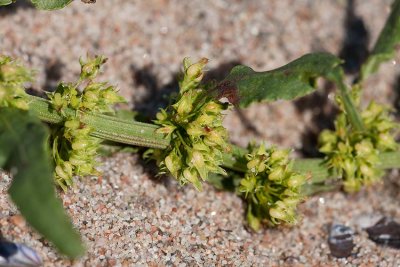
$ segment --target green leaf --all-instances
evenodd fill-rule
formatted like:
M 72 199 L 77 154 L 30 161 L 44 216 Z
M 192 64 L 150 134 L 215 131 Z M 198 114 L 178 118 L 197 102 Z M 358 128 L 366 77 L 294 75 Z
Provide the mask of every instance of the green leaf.
M 234 67 L 229 75 L 220 83 L 217 86 L 212 93 L 218 98 L 226 97 L 232 103 L 244 107 L 248 107 L 252 102 L 269 101 L 274 101 L 280 99 L 290 100 L 307 94 L 313 92 L 317 77 L 323 77 L 330 78 L 333 73 L 340 69 L 341 60 L 333 55 L 326 53 L 315 53 L 305 55 L 280 68 L 274 70 L 263 72 L 257 72 L 246 66 L 241 65 Z
M 63 208 L 62 202 L 57 197 L 55 191 L 53 177 L 53 172 L 50 155 L 47 144 L 47 139 L 49 134 L 47 128 L 35 117 L 24 111 L 11 108 L 2 108 L 0 112 L 0 167 L 10 171 L 13 175 L 13 180 L 9 192 L 11 198 L 27 221 L 31 225 L 58 248 L 60 252 L 72 258 L 80 256 L 84 251 L 79 234 L 74 228 Z
M 14 0 L 0 0 L 0 6 L 8 5 L 16 1 Z
M 393 58 L 396 52 L 396 48 L 400 43 L 400 0 L 396 0 L 392 5 L 392 9 L 383 29 L 381 32 L 375 45 L 365 64 L 363 66 L 361 72 L 361 80 L 365 79 L 371 74 L 377 71 L 380 64 L 384 62 Z
M 72 2 L 74 0 L 31 0 L 31 1 L 35 6 L 36 8 L 44 10 L 54 10 L 63 8 Z

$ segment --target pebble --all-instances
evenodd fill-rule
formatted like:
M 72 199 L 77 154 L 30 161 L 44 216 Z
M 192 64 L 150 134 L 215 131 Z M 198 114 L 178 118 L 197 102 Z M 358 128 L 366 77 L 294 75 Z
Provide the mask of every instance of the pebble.
M 392 219 L 387 217 L 384 217 L 374 225 L 366 229 L 367 232 L 370 239 L 376 243 L 381 245 L 385 245 L 394 248 L 400 249 L 400 224 Z
M 10 217 L 10 223 L 20 228 L 24 228 L 26 224 L 25 219 L 20 215 L 15 215 Z
M 351 228 L 340 224 L 332 224 L 329 235 L 328 242 L 332 257 L 333 256 L 339 258 L 344 258 L 350 256 L 355 245 L 353 240 L 354 232 Z
M 360 230 L 364 230 L 374 224 L 381 219 L 382 216 L 378 214 L 365 213 L 360 215 L 355 218 L 354 222 L 356 225 Z

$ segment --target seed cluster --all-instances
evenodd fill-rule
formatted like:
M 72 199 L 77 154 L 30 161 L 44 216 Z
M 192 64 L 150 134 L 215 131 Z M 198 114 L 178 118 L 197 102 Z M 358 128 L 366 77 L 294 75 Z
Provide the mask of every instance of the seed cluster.
M 32 80 L 33 73 L 11 58 L 7 56 L 0 55 L 0 107 L 15 107 L 21 109 L 28 110 L 28 104 L 24 98 L 25 92 L 23 85 L 27 82 L 33 81 Z
M 64 122 L 62 126 L 54 128 L 52 135 L 53 156 L 56 164 L 55 173 L 55 178 L 58 184 L 65 190 L 73 183 L 73 175 L 93 175 L 97 174 L 95 157 L 100 146 L 101 139 L 90 136 L 92 129 L 81 121 L 82 112 L 108 113 L 113 111 L 111 105 L 125 101 L 117 92 L 115 88 L 103 82 L 94 82 L 93 80 L 98 73 L 101 66 L 106 61 L 104 57 L 97 56 L 86 61 L 80 59 L 81 71 L 79 80 L 75 83 L 60 83 L 55 91 L 48 94 L 52 106 L 57 112 L 63 116 Z M 84 84 L 83 88 L 80 92 L 79 86 Z
M 326 155 L 325 161 L 328 166 L 336 174 L 344 179 L 344 189 L 348 192 L 354 192 L 359 190 L 362 185 L 368 185 L 380 180 L 383 172 L 379 167 L 380 162 L 378 157 L 381 152 L 392 151 L 396 150 L 398 146 L 395 141 L 393 131 L 398 127 L 394 121 L 389 117 L 389 109 L 372 101 L 367 108 L 360 114 L 366 131 L 361 132 L 354 130 L 351 126 L 346 114 L 343 112 L 339 114 L 335 122 L 335 131 L 324 130 L 319 137 L 320 151 Z
M 202 189 L 201 180 L 207 180 L 209 173 L 216 173 L 225 175 L 225 171 L 220 166 L 222 163 L 222 154 L 230 149 L 227 140 L 228 135 L 226 130 L 222 125 L 222 121 L 223 117 L 222 112 L 228 106 L 214 100 L 207 94 L 207 89 L 201 88 L 200 83 L 204 75 L 203 69 L 208 60 L 204 58 L 198 62 L 193 64 L 187 59 L 184 60 L 184 73 L 183 78 L 180 83 L 180 91 L 175 103 L 166 109 L 162 109 L 157 115 L 157 120 L 154 122 L 162 127 L 156 131 L 166 134 L 171 140 L 170 146 L 165 150 L 155 150 L 153 155 L 158 161 L 161 173 L 169 173 L 174 177 L 183 185 L 189 183 L 193 184 L 198 190 Z
M 260 146 L 250 145 L 248 150 L 252 153 L 246 155 L 248 171 L 240 182 L 239 191 L 248 202 L 247 215 L 247 219 L 251 228 L 258 230 L 262 222 L 266 222 L 273 225 L 283 223 L 293 224 L 297 222 L 296 209 L 297 204 L 303 200 L 301 189 L 306 180 L 306 177 L 291 170 L 292 163 L 289 159 L 289 150 L 279 150 L 274 147 L 266 149 L 264 143 Z

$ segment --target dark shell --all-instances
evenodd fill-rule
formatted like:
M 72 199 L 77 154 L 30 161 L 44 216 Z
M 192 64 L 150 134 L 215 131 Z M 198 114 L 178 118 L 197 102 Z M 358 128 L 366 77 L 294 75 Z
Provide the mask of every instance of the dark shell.
M 395 248 L 400 249 L 400 224 L 393 220 L 387 217 L 384 217 L 378 221 L 375 225 L 366 229 L 370 239 L 378 244 L 385 245 Z
M 8 258 L 13 255 L 17 253 L 18 249 L 17 245 L 11 242 L 3 240 L 0 240 L 0 256 L 4 258 Z
M 328 242 L 332 257 L 333 256 L 339 258 L 347 257 L 350 256 L 355 245 L 353 241 L 353 237 L 354 233 L 352 229 L 346 226 L 338 224 L 333 224 L 331 227 L 329 235 Z
M 26 267 L 40 266 L 42 265 L 42 261 L 39 255 L 32 249 L 23 244 L 14 243 L 6 240 L 0 240 L 0 266 Z

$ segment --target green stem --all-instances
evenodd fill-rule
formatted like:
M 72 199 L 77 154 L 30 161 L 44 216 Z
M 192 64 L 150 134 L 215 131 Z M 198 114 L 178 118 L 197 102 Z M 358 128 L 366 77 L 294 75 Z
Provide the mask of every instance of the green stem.
M 312 183 L 317 183 L 324 182 L 327 178 L 331 177 L 331 174 L 324 164 L 324 163 L 323 159 L 297 159 L 296 161 L 295 159 L 293 166 L 293 170 L 302 173 L 309 174 L 312 178 Z
M 313 158 L 309 159 L 294 159 L 293 170 L 301 173 L 308 174 L 312 177 L 310 181 L 314 184 L 317 183 L 321 183 L 325 181 L 330 178 L 335 178 L 329 171 L 326 167 L 323 159 Z M 247 172 L 246 162 L 244 157 L 247 152 L 246 150 L 237 146 L 232 145 L 232 149 L 231 154 L 227 153 L 223 155 L 223 166 L 232 170 L 240 172 Z M 379 168 L 385 169 L 400 168 L 400 151 L 395 151 L 393 152 L 385 152 L 380 154 L 379 156 L 381 164 Z
M 163 134 L 156 133 L 155 131 L 159 126 L 122 119 L 107 115 L 81 112 L 81 118 L 82 122 L 93 128 L 93 136 L 104 139 L 126 144 L 164 149 L 169 145 L 169 140 L 165 138 Z M 33 96 L 29 96 L 29 101 L 30 111 L 32 112 L 42 120 L 49 123 L 58 124 L 63 122 L 63 117 L 54 111 L 47 100 Z M 71 109 L 65 109 L 65 113 L 73 116 L 75 111 Z
M 349 95 L 349 91 L 346 85 L 344 84 L 343 79 L 337 77 L 336 82 L 336 83 L 339 88 L 342 98 L 344 107 L 350 121 L 352 125 L 357 131 L 362 132 L 365 130 L 361 117 Z
M 92 135 L 104 139 L 126 144 L 163 149 L 167 148 L 169 144 L 169 140 L 154 131 L 159 127 L 156 125 L 121 119 L 116 117 L 100 114 L 92 114 L 82 112 L 81 119 L 85 123 L 94 129 Z M 293 169 L 302 173 L 308 174 L 312 177 L 310 183 L 317 184 L 326 181 L 331 175 L 323 163 L 323 159 L 295 159 Z M 63 117 L 54 111 L 47 100 L 33 96 L 29 96 L 29 101 L 30 111 L 44 121 L 50 123 L 58 124 L 63 122 Z M 246 162 L 244 157 L 247 152 L 245 149 L 232 145 L 232 152 L 223 154 L 223 166 L 232 170 L 243 172 L 247 171 Z M 392 152 L 382 153 L 380 157 L 382 164 L 381 169 L 394 168 L 400 168 L 400 151 Z M 65 113 L 73 115 L 74 110 L 66 109 Z

